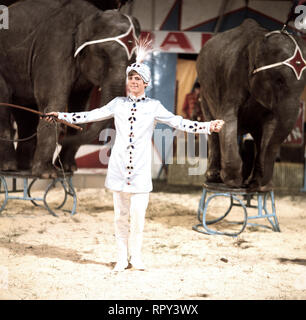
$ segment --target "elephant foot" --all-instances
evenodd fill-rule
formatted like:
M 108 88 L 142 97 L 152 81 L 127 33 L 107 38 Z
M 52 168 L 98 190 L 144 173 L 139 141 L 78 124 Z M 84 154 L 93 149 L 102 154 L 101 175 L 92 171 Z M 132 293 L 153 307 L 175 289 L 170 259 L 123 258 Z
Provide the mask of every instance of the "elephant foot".
M 216 170 L 207 170 L 205 176 L 205 181 L 209 183 L 221 183 L 223 182 L 220 176 L 220 171 Z
M 226 170 L 221 170 L 220 176 L 225 185 L 226 185 L 233 188 L 239 188 L 243 187 L 243 179 L 241 173 L 241 171 L 237 170 L 228 169 L 225 171 Z
M 252 181 L 248 186 L 248 191 L 253 192 L 268 192 L 272 190 L 273 189 L 273 185 L 272 181 L 264 185 L 262 185 L 257 181 Z
M 242 178 L 238 177 L 236 178 L 224 178 L 223 180 L 224 184 L 230 187 L 235 188 L 240 188 L 244 186 L 243 183 Z
M 264 185 L 259 185 L 261 184 L 257 181 L 252 181 L 248 186 L 248 191 L 255 192 L 268 192 L 272 190 L 273 189 L 273 185 L 272 181 Z
M 17 163 L 15 160 L 11 160 L 9 161 L 5 161 L 0 163 L 0 171 L 16 171 L 18 170 Z
M 58 158 L 57 160 L 56 158 L 55 165 L 58 169 L 59 170 L 64 170 L 64 172 L 73 172 L 77 170 L 77 166 L 75 162 L 75 161 L 72 163 L 66 163 L 62 161 L 62 165 L 61 163 Z
M 52 165 L 34 165 L 32 169 L 32 175 L 45 179 L 52 178 L 56 178 L 61 175 L 61 171 L 57 169 Z
M 263 186 L 260 186 L 259 191 L 260 192 L 267 192 L 272 191 L 273 187 L 273 185 L 274 184 L 270 183 Z
M 10 147 L 4 148 L 5 144 L 1 146 L 0 155 L 0 170 L 3 171 L 17 171 L 18 167 L 16 154 L 14 150 L 13 149 L 12 151 Z
M 224 184 L 228 187 L 236 189 L 244 188 L 246 186 L 241 183 L 237 182 L 234 180 L 228 180 L 230 181 L 225 181 Z
M 32 165 L 29 163 L 24 162 L 20 163 L 19 161 L 18 166 L 18 170 L 21 171 L 26 171 L 31 170 Z

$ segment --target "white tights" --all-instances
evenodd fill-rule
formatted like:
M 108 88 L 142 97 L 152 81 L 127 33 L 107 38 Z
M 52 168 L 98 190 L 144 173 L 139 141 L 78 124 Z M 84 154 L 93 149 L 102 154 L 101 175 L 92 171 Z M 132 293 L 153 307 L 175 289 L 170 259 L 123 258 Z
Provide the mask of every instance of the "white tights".
M 130 254 L 132 260 L 141 261 L 141 256 L 142 238 L 144 226 L 146 210 L 149 202 L 149 193 L 130 193 L 113 191 L 113 199 L 115 216 L 114 220 L 115 226 L 115 234 L 117 245 L 117 262 L 128 262 L 128 254 Z

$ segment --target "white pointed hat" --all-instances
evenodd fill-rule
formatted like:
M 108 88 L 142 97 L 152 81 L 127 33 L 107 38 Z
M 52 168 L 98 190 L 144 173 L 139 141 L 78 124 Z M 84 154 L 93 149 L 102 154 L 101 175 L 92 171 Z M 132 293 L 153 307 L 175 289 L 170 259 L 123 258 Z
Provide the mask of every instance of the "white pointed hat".
M 136 62 L 127 67 L 126 71 L 126 75 L 127 75 L 132 71 L 134 71 L 138 73 L 141 77 L 145 83 L 150 84 L 151 80 L 151 74 L 149 66 L 143 63 L 147 55 L 153 51 L 152 46 L 152 40 L 148 40 L 148 36 L 146 39 L 141 39 L 137 42 L 136 55 Z

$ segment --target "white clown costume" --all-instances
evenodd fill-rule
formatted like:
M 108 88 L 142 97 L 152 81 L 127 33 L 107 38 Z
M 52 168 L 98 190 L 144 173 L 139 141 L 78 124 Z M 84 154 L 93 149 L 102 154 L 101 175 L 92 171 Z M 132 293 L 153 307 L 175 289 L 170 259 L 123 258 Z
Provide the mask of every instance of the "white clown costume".
M 144 269 L 141 257 L 142 232 L 144 227 L 145 215 L 149 199 L 149 193 L 152 189 L 151 168 L 151 139 L 156 122 L 163 123 L 182 131 L 196 133 L 210 134 L 210 122 L 200 122 L 187 120 L 168 111 L 159 101 L 145 96 L 135 97 L 130 95 L 126 97 L 117 97 L 104 106 L 88 112 L 64 113 L 58 113 L 58 118 L 74 124 L 86 123 L 114 118 L 116 137 L 109 161 L 105 186 L 113 192 L 115 219 L 115 233 L 118 251 L 117 263 L 115 269 L 117 271 L 123 271 L 128 265 L 128 247 L 131 257 L 131 264 L 137 269 Z M 135 63 L 127 68 L 127 74 L 134 69 L 146 83 L 150 83 L 150 69 L 144 64 Z M 130 219 L 130 231 L 129 228 L 129 217 Z
M 111 190 L 134 193 L 148 192 L 152 191 L 151 171 L 151 141 L 154 128 L 156 122 L 164 123 L 174 128 L 188 132 L 209 133 L 209 122 L 194 122 L 183 118 L 170 112 L 157 100 L 148 98 L 144 96 L 137 99 L 130 97 L 117 97 L 103 107 L 88 112 L 68 113 L 59 113 L 59 118 L 74 124 L 78 124 L 114 118 L 116 133 L 115 141 L 108 164 L 108 168 L 105 186 Z

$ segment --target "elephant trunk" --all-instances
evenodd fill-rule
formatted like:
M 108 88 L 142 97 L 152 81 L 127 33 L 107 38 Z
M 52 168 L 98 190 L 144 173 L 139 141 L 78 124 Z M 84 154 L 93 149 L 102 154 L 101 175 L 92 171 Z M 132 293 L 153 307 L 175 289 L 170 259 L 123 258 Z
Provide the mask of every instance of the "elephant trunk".
M 95 122 L 91 124 L 91 126 L 85 131 L 73 136 L 68 136 L 63 139 L 62 144 L 75 144 L 79 145 L 86 144 L 90 143 L 95 140 L 103 129 L 110 128 L 113 124 L 113 119 L 107 119 L 107 120 Z M 100 106 L 104 106 L 109 102 L 116 97 L 121 96 L 126 96 L 126 91 L 125 78 L 123 82 L 121 78 L 121 81 L 115 82 L 110 83 L 112 84 L 102 86 L 101 99 Z
M 119 80 L 117 83 L 111 82 L 113 83 L 109 85 L 105 87 L 106 86 L 101 86 L 102 90 L 101 99 L 101 106 L 103 106 L 107 104 L 109 102 L 116 97 L 121 96 L 125 96 L 126 94 L 126 86 L 125 79 L 123 82 L 122 79 L 119 83 Z

